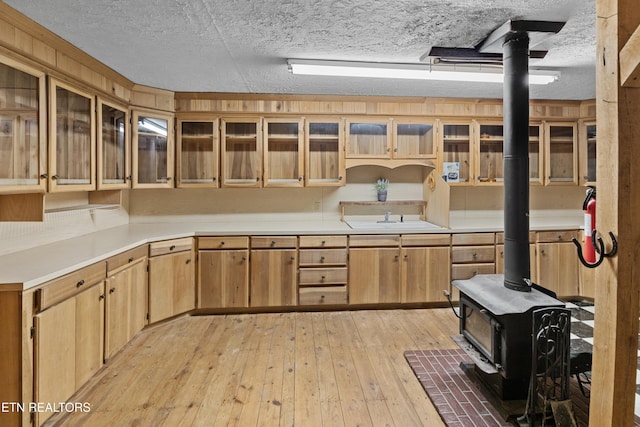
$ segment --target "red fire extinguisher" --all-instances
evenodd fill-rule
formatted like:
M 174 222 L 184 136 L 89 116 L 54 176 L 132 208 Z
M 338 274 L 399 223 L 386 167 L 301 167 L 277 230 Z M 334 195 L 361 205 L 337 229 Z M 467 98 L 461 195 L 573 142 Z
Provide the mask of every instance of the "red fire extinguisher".
M 584 248 L 583 250 L 584 260 L 589 263 L 594 263 L 596 260 L 596 254 L 595 247 L 592 240 L 592 233 L 595 227 L 596 217 L 596 191 L 594 187 L 589 187 L 586 193 L 586 197 L 583 203 L 584 219 Z

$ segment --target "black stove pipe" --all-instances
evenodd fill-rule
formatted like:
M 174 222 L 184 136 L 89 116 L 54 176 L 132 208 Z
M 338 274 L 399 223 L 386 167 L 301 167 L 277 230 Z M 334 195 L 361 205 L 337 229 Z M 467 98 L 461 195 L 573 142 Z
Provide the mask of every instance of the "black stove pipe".
M 507 34 L 503 46 L 504 85 L 503 91 L 504 139 L 504 286 L 510 289 L 527 292 L 532 290 L 527 282 L 530 278 L 529 227 L 529 161 L 528 157 L 529 141 L 529 105 L 528 58 L 529 38 L 527 32 L 514 31 Z

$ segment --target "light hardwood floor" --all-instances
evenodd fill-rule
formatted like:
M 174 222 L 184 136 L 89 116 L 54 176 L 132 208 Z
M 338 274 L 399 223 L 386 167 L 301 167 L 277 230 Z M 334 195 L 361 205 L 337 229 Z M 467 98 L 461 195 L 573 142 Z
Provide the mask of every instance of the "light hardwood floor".
M 184 317 L 144 330 L 70 400 L 91 403 L 90 413 L 75 413 L 62 418 L 52 418 L 46 425 L 132 426 L 445 426 L 402 355 L 405 350 L 457 348 L 449 337 L 457 333 L 457 320 L 449 309 L 423 309 L 419 310 L 388 310 L 220 315 Z

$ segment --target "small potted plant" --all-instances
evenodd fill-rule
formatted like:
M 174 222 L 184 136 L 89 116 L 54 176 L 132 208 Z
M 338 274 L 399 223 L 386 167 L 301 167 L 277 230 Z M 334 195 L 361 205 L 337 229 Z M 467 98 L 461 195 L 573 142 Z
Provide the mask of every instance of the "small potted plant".
M 385 178 L 379 178 L 376 183 L 377 195 L 378 201 L 383 201 L 383 202 L 387 200 L 387 189 L 389 184 L 389 180 Z

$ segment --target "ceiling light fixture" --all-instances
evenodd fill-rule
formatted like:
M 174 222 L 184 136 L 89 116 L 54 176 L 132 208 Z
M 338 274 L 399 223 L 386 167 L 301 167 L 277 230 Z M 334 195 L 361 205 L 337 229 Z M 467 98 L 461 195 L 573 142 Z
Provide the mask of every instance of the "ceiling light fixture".
M 471 82 L 503 83 L 502 66 L 455 64 L 411 64 L 375 63 L 344 61 L 304 60 L 290 59 L 288 63 L 289 70 L 294 74 L 307 75 L 362 77 L 408 79 L 437 80 Z M 553 71 L 529 70 L 529 84 L 547 84 L 559 79 L 559 73 Z

